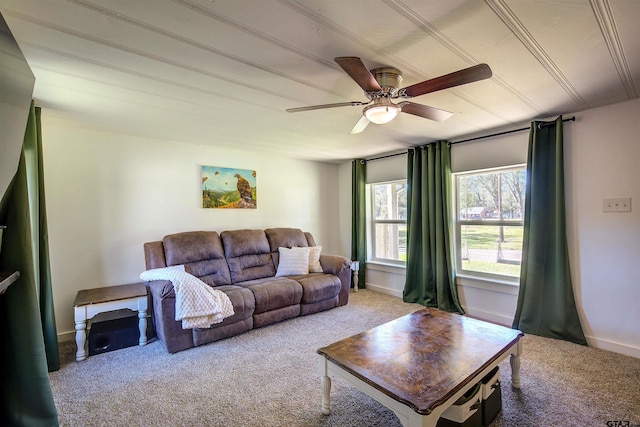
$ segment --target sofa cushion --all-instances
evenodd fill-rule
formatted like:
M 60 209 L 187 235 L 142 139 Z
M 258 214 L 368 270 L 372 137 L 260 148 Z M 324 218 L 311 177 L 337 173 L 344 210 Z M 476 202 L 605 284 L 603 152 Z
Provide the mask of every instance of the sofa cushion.
M 198 231 L 194 232 L 185 232 L 164 236 L 163 243 L 167 266 L 185 265 L 185 271 L 197 277 L 204 282 L 212 286 L 227 285 L 231 284 L 231 275 L 225 257 L 222 243 L 218 234 L 212 231 Z
M 301 286 L 303 291 L 301 302 L 303 304 L 308 304 L 336 297 L 340 293 L 341 287 L 341 282 L 337 276 L 329 274 L 309 274 L 302 276 L 293 276 L 289 278 L 296 280 Z
M 269 244 L 263 230 L 234 230 L 232 231 L 225 231 L 221 233 L 221 237 L 225 253 L 233 284 L 251 280 L 275 276 L 276 270 L 269 249 Z
M 253 230 L 246 229 L 242 230 L 223 231 L 221 235 L 226 257 L 229 258 L 234 258 L 246 255 L 262 254 L 266 254 L 270 252 L 269 243 L 263 230 Z
M 231 285 L 233 286 L 221 286 L 217 288 L 226 294 L 232 302 L 234 309 L 234 315 L 225 319 L 220 323 L 212 325 L 208 328 L 201 328 L 193 329 L 193 343 L 197 346 L 239 334 L 247 331 L 253 328 L 253 317 L 255 306 L 255 300 L 252 292 L 248 289 Z
M 293 228 L 271 228 L 264 231 L 265 234 L 270 246 L 270 252 L 274 252 L 277 253 L 280 247 L 290 248 L 293 247 L 307 247 L 308 245 L 306 236 L 302 230 Z
M 234 309 L 234 314 L 231 316 L 226 318 L 221 322 L 210 326 L 210 328 L 214 328 L 244 320 L 252 317 L 255 309 L 255 299 L 251 291 L 243 287 L 232 285 L 228 285 L 224 286 L 221 286 L 215 289 L 222 291 L 229 297 Z M 206 328 L 196 328 L 199 329 L 208 329 Z
M 180 265 L 207 259 L 217 259 L 224 258 L 224 254 L 220 239 L 216 231 L 196 231 L 194 232 L 185 232 L 168 235 L 163 238 L 163 242 L 167 266 Z
M 249 281 L 241 283 L 238 285 L 249 289 L 253 292 L 255 300 L 255 312 L 256 314 L 278 309 L 289 306 L 300 304 L 302 298 L 303 290 L 301 284 L 296 281 L 289 278 L 282 277 L 278 278 L 274 277 L 271 277 L 262 279 Z
M 278 309 L 271 310 L 263 313 L 255 313 L 253 318 L 253 322 L 254 328 L 258 328 L 275 323 L 296 317 L 300 316 L 302 307 L 300 304 L 296 304 Z

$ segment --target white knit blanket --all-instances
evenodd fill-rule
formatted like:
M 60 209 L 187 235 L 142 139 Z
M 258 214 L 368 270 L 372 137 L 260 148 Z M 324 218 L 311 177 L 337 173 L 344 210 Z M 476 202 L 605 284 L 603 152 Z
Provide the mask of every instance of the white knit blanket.
M 232 316 L 234 312 L 232 304 L 229 298 L 224 292 L 215 289 L 185 271 L 184 265 L 147 270 L 140 274 L 140 279 L 144 281 L 163 280 L 168 280 L 172 282 L 176 294 L 175 311 L 175 320 L 182 320 L 182 329 L 206 328 L 214 324 L 222 322 L 225 318 Z

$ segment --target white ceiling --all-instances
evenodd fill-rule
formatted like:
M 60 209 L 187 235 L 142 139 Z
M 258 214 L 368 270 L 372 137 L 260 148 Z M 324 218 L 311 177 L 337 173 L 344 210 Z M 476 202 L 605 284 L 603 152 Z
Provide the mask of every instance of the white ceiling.
M 189 0 L 0 0 L 0 10 L 36 76 L 35 100 L 49 115 L 99 129 L 154 138 L 269 151 L 299 158 L 332 162 L 393 152 L 437 139 L 453 139 L 521 125 L 535 118 L 548 118 L 639 97 L 640 87 L 640 0 Z M 494 70 L 490 79 L 413 98 L 417 102 L 453 112 L 455 116 L 440 123 L 403 113 L 388 125 L 370 125 L 361 135 L 348 134 L 360 117 L 362 107 L 343 107 L 290 114 L 285 108 L 349 101 L 367 101 L 361 89 L 332 59 L 339 56 L 358 56 L 367 67 L 392 66 L 403 71 L 402 87 L 485 62 Z

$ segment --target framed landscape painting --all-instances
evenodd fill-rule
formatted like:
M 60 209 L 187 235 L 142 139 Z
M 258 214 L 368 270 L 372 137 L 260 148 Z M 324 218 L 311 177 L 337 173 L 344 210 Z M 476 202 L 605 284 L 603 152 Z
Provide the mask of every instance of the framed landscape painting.
M 256 186 L 256 170 L 251 170 L 219 167 L 213 166 L 202 166 L 202 208 L 232 208 L 257 209 Z

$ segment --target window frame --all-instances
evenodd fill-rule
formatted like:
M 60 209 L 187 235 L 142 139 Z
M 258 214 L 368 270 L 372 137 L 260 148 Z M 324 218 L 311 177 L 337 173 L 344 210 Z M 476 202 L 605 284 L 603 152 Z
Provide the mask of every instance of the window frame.
M 370 254 L 368 261 L 383 264 L 387 264 L 405 267 L 406 261 L 395 259 L 378 257 L 376 251 L 377 244 L 376 239 L 376 226 L 379 224 L 394 224 L 407 226 L 407 219 L 376 219 L 375 210 L 375 187 L 377 186 L 393 184 L 403 184 L 406 189 L 407 183 L 407 179 L 397 179 L 399 180 L 394 180 L 371 183 L 367 184 L 369 188 L 368 195 L 369 202 L 368 206 L 369 228 L 370 244 L 368 253 Z
M 463 278 L 470 278 L 489 281 L 499 283 L 506 283 L 514 285 L 519 285 L 519 277 L 496 273 L 489 273 L 463 269 L 462 264 L 462 233 L 461 229 L 463 225 L 475 226 L 495 226 L 524 227 L 524 210 L 520 220 L 509 219 L 500 221 L 499 219 L 489 221 L 473 219 L 467 220 L 460 219 L 459 192 L 459 182 L 458 177 L 468 175 L 476 175 L 524 170 L 526 181 L 527 177 L 526 164 L 515 164 L 506 166 L 457 172 L 452 174 L 453 201 L 454 237 L 454 255 L 455 259 L 456 275 Z M 522 210 L 526 209 L 525 205 Z

